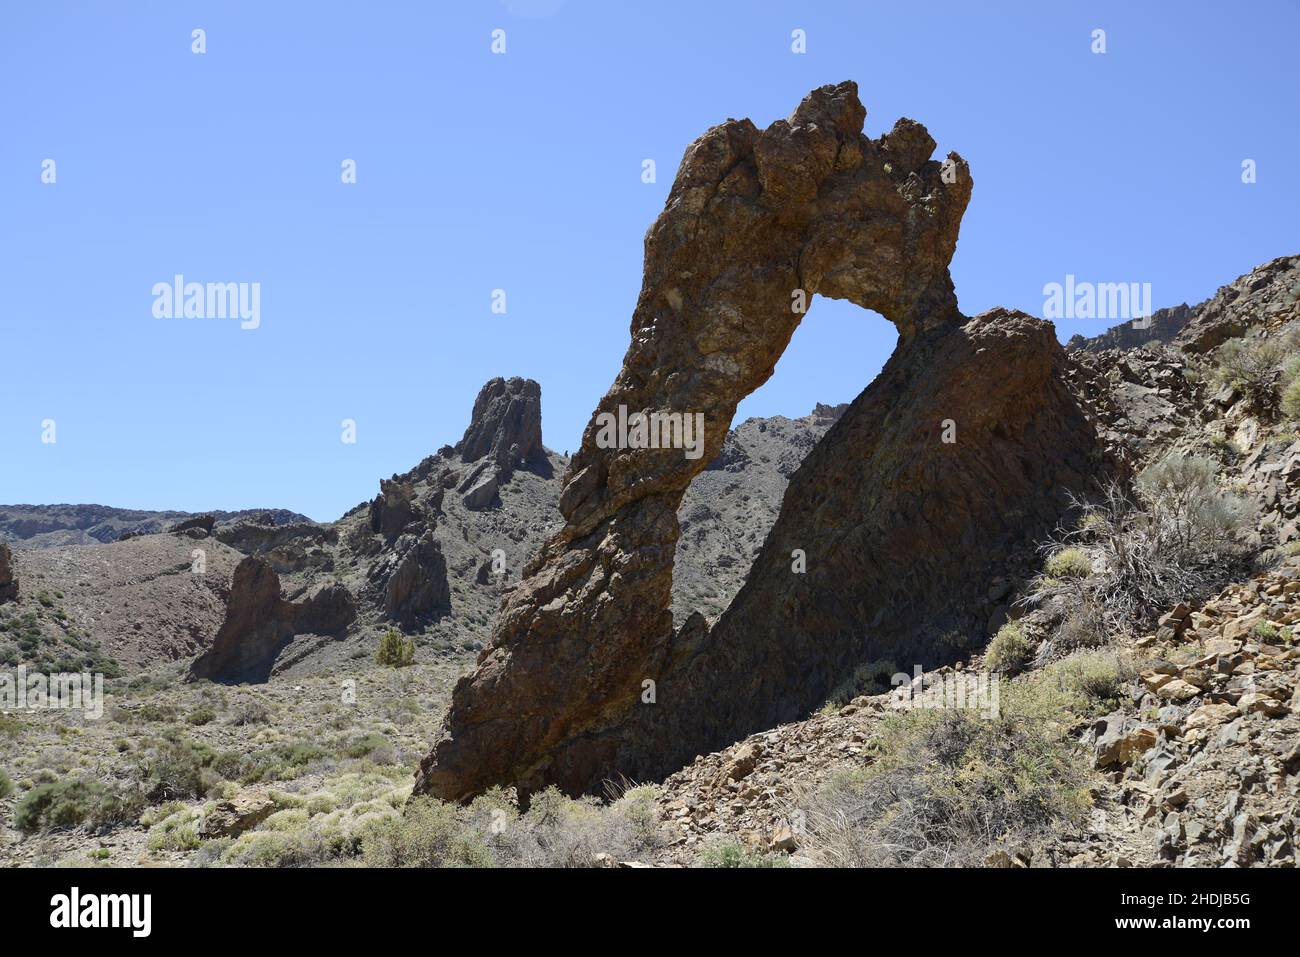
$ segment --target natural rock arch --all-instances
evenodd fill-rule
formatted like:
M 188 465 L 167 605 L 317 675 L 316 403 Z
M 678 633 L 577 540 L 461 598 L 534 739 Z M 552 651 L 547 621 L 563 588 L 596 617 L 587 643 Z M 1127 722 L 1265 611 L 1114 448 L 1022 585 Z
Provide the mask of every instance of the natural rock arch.
M 473 673 L 458 681 L 442 737 L 421 766 L 415 790 L 458 801 L 496 784 L 589 791 L 609 777 L 653 778 L 759 727 L 806 714 L 856 661 L 908 650 L 923 664 L 945 653 L 933 636 L 910 642 L 891 615 L 917 613 L 916 627 L 975 628 L 958 604 L 987 583 L 988 547 L 1004 553 L 1061 512 L 1062 488 L 1080 488 L 1092 466 L 1093 431 L 1062 382 L 1063 354 L 1048 323 L 1000 311 L 968 321 L 960 314 L 948 270 L 972 184 L 966 161 L 951 153 L 943 164 L 930 158 L 936 144 L 921 125 L 904 118 L 877 141 L 862 135 L 865 113 L 852 82 L 816 89 L 788 118 L 759 131 L 749 120 L 728 120 L 689 146 L 663 212 L 646 235 L 644 276 L 623 368 L 599 405 L 566 474 L 559 506 L 566 523 L 525 570 L 525 580 L 503 603 L 493 637 Z M 793 307 L 799 293 L 849 299 L 888 318 L 900 331 L 895 355 L 793 476 L 783 508 L 745 587 L 712 629 L 697 615 L 674 633 L 669 609 L 678 506 L 689 482 L 718 453 L 739 401 L 768 379 L 802 316 Z M 602 448 L 597 441 L 599 416 L 640 412 L 704 413 L 704 454 L 690 459 L 679 449 Z M 789 570 L 792 546 L 807 550 L 810 568 L 803 577 Z M 941 421 L 953 418 L 964 441 L 941 443 Z M 999 511 L 994 492 L 1023 499 Z

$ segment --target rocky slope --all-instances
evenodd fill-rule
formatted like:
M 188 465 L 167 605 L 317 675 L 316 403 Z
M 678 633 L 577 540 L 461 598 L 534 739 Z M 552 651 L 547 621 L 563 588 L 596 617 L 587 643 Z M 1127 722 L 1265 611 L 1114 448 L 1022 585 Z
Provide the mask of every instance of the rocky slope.
M 1079 749 L 1094 772 L 1088 816 L 1079 827 L 1039 843 L 1003 849 L 988 858 L 994 866 L 1295 866 L 1300 825 L 1300 553 L 1300 435 L 1292 422 L 1260 422 L 1242 396 L 1211 384 L 1214 359 L 1203 346 L 1243 336 L 1279 336 L 1300 322 L 1300 256 L 1277 259 L 1226 285 L 1209 302 L 1183 309 L 1184 323 L 1163 329 L 1167 342 L 1145 341 L 1123 350 L 1127 328 L 1072 345 L 1070 378 L 1113 461 L 1133 470 L 1171 451 L 1212 457 L 1220 463 L 1222 485 L 1250 498 L 1258 513 L 1256 573 L 1211 595 L 1193 597 L 1166 612 L 1152 631 L 1131 635 L 1103 654 L 1114 657 L 1123 682 L 1117 702 L 1071 727 L 1064 744 Z M 898 713 L 893 695 L 879 693 L 753 735 L 722 751 L 701 756 L 665 781 L 658 803 L 674 837 L 667 861 L 688 862 L 713 840 L 738 840 L 753 853 L 770 852 L 812 864 L 822 848 L 799 828 L 812 794 L 837 775 L 867 772 L 880 757 L 875 743 L 885 722 Z M 1040 664 L 1057 656 L 1052 625 L 1027 606 L 1012 605 L 1011 612 L 1035 646 Z M 1029 581 L 1012 573 L 1003 587 L 1010 596 L 1027 594 Z M 1012 687 L 1045 679 L 1037 667 L 1009 681 Z M 957 663 L 969 672 L 983 669 L 978 652 Z M 925 682 L 953 675 L 946 667 L 925 674 Z

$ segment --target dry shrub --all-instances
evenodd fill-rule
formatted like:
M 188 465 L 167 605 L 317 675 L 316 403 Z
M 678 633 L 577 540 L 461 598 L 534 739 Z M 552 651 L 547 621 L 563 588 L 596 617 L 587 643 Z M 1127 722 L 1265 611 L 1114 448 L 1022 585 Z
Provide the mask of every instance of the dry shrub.
M 1216 464 L 1208 458 L 1170 454 L 1138 475 L 1131 495 L 1114 481 L 1105 486 L 1098 501 L 1073 500 L 1082 517 L 1074 529 L 1060 532 L 1042 548 L 1052 556 L 1068 549 L 1086 554 L 1091 573 L 1082 577 L 1060 578 L 1046 572 L 1035 579 L 1033 602 L 1057 598 L 1066 624 L 1052 645 L 1060 650 L 1092 646 L 1145 625 L 1180 601 L 1194 600 L 1221 586 L 1239 570 L 1250 552 L 1247 535 L 1254 527 L 1254 508 L 1246 499 L 1219 489 Z

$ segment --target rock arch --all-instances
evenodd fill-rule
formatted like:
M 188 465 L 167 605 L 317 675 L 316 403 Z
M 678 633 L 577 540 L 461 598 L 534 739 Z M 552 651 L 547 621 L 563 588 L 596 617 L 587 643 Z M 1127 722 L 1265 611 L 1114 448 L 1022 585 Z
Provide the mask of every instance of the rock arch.
M 852 82 L 813 90 L 790 116 L 760 131 L 748 120 L 731 120 L 708 131 L 688 148 L 662 213 L 646 235 L 644 277 L 622 370 L 599 405 L 565 476 L 559 507 L 566 523 L 525 569 L 525 581 L 504 600 L 493 637 L 472 673 L 458 681 L 442 736 L 420 767 L 415 790 L 458 801 L 496 784 L 589 791 L 609 777 L 656 778 L 753 730 L 808 713 L 856 661 L 906 653 L 925 665 L 954 652 L 931 633 L 947 627 L 967 637 L 985 625 L 965 609 L 997 560 L 1060 513 L 1062 490 L 1081 487 L 1094 462 L 1095 435 L 1059 375 L 1065 359 L 1049 324 L 1001 310 L 969 321 L 960 314 L 948 269 L 972 185 L 967 163 L 955 154 L 933 161 L 934 142 L 921 124 L 904 118 L 876 141 L 861 134 L 865 113 Z M 793 476 L 781 513 L 743 589 L 712 628 L 697 614 L 674 633 L 669 609 L 678 506 L 689 481 L 718 453 L 739 401 L 768 379 L 802 316 L 791 308 L 795 291 L 847 299 L 887 317 L 900 331 L 895 355 Z M 597 419 L 620 408 L 633 412 L 704 413 L 704 454 L 690 459 L 679 449 L 601 448 Z M 791 573 L 789 555 L 795 546 L 808 552 L 808 574 Z M 957 420 L 958 444 L 940 442 L 943 419 Z

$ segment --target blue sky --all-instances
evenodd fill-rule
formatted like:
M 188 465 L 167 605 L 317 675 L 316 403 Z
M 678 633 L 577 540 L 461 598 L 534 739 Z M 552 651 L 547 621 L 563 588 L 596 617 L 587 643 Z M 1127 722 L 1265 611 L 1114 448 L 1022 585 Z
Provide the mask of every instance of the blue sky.
M 856 79 L 874 137 L 905 115 L 925 123 L 940 146 L 969 160 L 976 185 L 952 268 L 962 309 L 970 314 L 1001 304 L 1041 315 L 1044 284 L 1065 279 L 1151 282 L 1155 307 L 1202 299 L 1255 264 L 1300 250 L 1295 228 L 1300 207 L 1300 73 L 1293 47 L 1300 21 L 1297 3 L 1045 3 L 707 2 L 606 3 L 554 0 L 460 3 L 45 2 L 0 8 L 0 180 L 0 503 L 90 502 L 140 508 L 289 507 L 326 521 L 375 493 L 378 481 L 461 436 L 476 390 L 492 375 L 526 375 L 542 383 L 545 444 L 570 451 L 620 365 L 640 281 L 642 236 L 661 208 L 686 144 L 724 118 L 748 116 L 761 126 L 786 115 L 813 86 Z M 739 415 L 805 414 L 816 401 L 850 401 L 873 378 L 894 345 L 891 325 L 848 304 L 817 300 L 768 384 L 742 404 Z M 261 283 L 261 324 L 154 319 L 152 287 L 181 273 L 189 280 Z M 1061 338 L 1110 323 L 1058 322 Z M 341 183 L 342 160 L 357 161 L 357 184 Z M 506 30 L 506 55 L 490 52 L 492 30 Z M 506 315 L 491 313 L 491 291 L 506 290 Z M 1257 161 L 1258 183 L 1240 182 L 1245 158 Z M 356 444 L 340 441 L 342 419 L 356 420 Z M 807 53 L 790 52 L 793 29 L 806 30 Z M 658 163 L 658 182 L 641 182 L 644 158 Z M 193 29 L 206 30 L 207 53 L 191 52 Z M 1107 53 L 1090 52 L 1095 28 L 1106 30 Z M 43 160 L 56 160 L 56 183 L 41 183 Z M 44 419 L 54 419 L 57 442 L 41 442 Z

